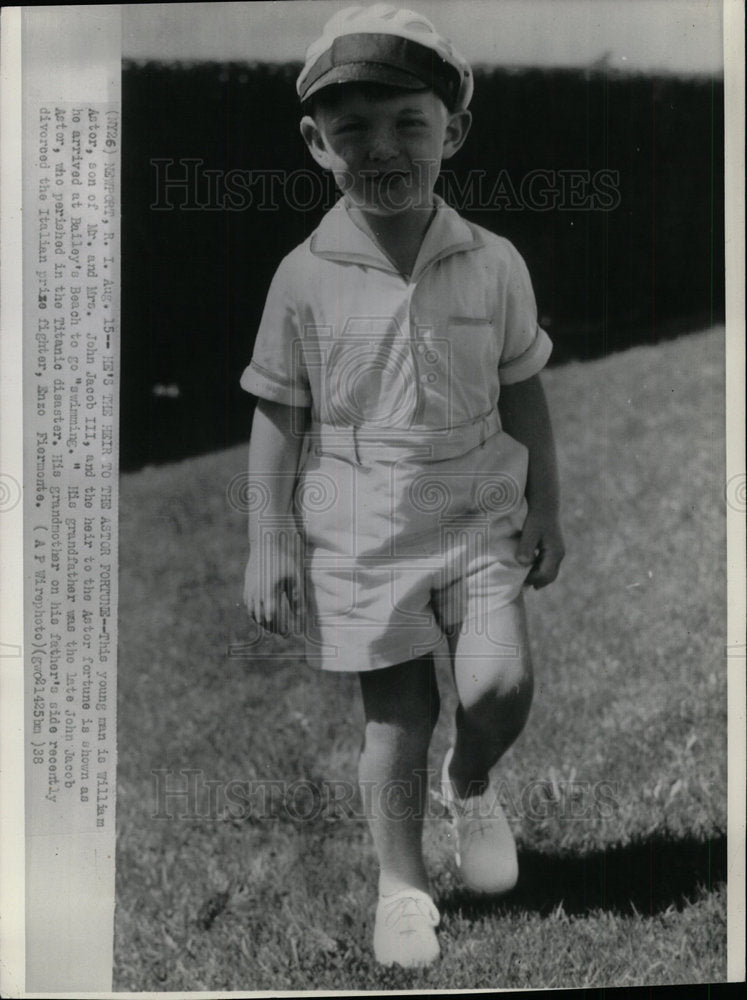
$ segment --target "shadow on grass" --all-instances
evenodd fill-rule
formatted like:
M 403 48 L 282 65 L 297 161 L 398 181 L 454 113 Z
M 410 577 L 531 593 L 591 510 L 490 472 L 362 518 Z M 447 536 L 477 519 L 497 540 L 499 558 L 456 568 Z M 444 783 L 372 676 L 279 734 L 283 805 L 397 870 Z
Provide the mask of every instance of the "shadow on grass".
M 599 910 L 628 914 L 636 911 L 642 916 L 654 915 L 670 908 L 681 909 L 703 889 L 709 890 L 726 880 L 726 836 L 720 834 L 706 842 L 693 838 L 675 839 L 659 836 L 624 846 L 594 851 L 581 856 L 552 854 L 529 850 L 519 852 L 520 877 L 517 886 L 510 894 L 500 898 L 477 898 L 463 890 L 458 890 L 438 901 L 443 913 L 460 911 L 467 917 L 478 917 L 496 911 L 549 913 L 561 905 L 567 915 L 583 915 Z

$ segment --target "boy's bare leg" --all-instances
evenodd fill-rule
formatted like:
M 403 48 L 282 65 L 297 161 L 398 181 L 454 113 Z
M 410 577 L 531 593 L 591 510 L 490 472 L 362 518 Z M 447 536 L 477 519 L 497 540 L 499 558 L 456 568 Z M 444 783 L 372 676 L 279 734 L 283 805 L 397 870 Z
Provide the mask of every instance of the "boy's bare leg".
M 533 680 L 523 599 L 521 595 L 515 602 L 490 614 L 489 635 L 475 633 L 474 629 L 453 632 L 448 637 L 459 704 L 456 715 L 456 741 L 449 771 L 457 795 L 464 797 L 481 793 L 487 784 L 489 771 L 520 734 L 528 717 L 533 691 Z M 500 646 L 496 641 L 492 636 L 500 636 Z
M 428 879 L 422 856 L 422 833 L 427 791 L 427 755 L 429 743 L 438 716 L 439 698 L 432 655 L 427 656 L 391 667 L 362 673 L 360 679 L 366 722 L 364 742 L 359 764 L 359 775 L 363 800 L 380 865 L 379 892 L 389 894 L 409 886 L 429 893 Z

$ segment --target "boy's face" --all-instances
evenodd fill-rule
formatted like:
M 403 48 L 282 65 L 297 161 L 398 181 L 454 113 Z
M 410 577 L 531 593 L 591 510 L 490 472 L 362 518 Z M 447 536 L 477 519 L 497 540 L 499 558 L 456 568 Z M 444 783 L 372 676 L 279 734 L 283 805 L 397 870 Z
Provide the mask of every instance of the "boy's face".
M 457 152 L 466 137 L 470 122 L 469 111 L 451 113 L 431 90 L 404 92 L 394 90 L 391 98 L 385 91 L 373 99 L 354 85 L 346 86 L 345 93 L 329 104 L 322 104 L 313 117 L 305 116 L 301 124 L 301 132 L 313 156 L 322 167 L 333 172 L 337 185 L 349 201 L 361 210 L 374 215 L 397 215 L 433 205 L 433 189 L 443 160 Z

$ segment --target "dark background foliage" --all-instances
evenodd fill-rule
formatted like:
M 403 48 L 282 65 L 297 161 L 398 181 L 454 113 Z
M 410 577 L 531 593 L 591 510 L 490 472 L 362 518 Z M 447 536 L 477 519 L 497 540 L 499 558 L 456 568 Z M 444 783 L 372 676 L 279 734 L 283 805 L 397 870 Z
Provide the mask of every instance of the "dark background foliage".
M 723 87 L 721 79 L 609 74 L 603 65 L 593 70 L 477 71 L 473 130 L 464 149 L 449 164 L 441 193 L 468 218 L 511 239 L 525 257 L 533 279 L 541 320 L 555 343 L 552 363 L 598 357 L 634 344 L 651 343 L 723 320 Z M 294 83 L 297 65 L 129 63 L 124 66 L 123 257 L 121 466 L 124 470 L 222 448 L 248 437 L 253 401 L 237 384 L 248 361 L 268 284 L 281 257 L 310 233 L 336 198 L 332 184 L 317 171 L 300 140 Z M 531 199 L 526 181 L 537 170 L 549 171 Z M 617 195 L 601 181 L 599 171 L 615 171 Z M 543 186 L 557 192 L 555 205 L 538 202 Z M 191 176 L 191 184 L 167 184 Z

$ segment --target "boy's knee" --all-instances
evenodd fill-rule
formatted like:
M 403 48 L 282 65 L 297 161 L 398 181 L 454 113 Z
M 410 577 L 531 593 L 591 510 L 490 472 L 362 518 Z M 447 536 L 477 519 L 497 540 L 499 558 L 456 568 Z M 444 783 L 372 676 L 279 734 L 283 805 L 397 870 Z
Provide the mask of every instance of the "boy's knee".
M 531 699 L 533 690 L 533 674 L 531 660 L 528 655 L 467 658 L 456 665 L 456 676 L 461 703 L 466 706 L 475 705 L 483 702 L 496 704 L 522 703 Z
M 518 733 L 522 730 L 530 709 L 533 696 L 533 677 L 530 669 L 513 668 L 496 672 L 491 683 L 482 687 L 478 696 L 473 699 L 466 697 L 461 698 L 461 709 L 470 720 L 470 724 L 489 733 L 497 727 L 502 731 L 509 729 Z
M 492 694 L 495 699 L 502 702 L 511 702 L 522 703 L 527 700 L 531 700 L 533 692 L 533 678 L 531 666 L 528 660 L 523 658 L 510 661 L 497 672 L 494 679 Z

